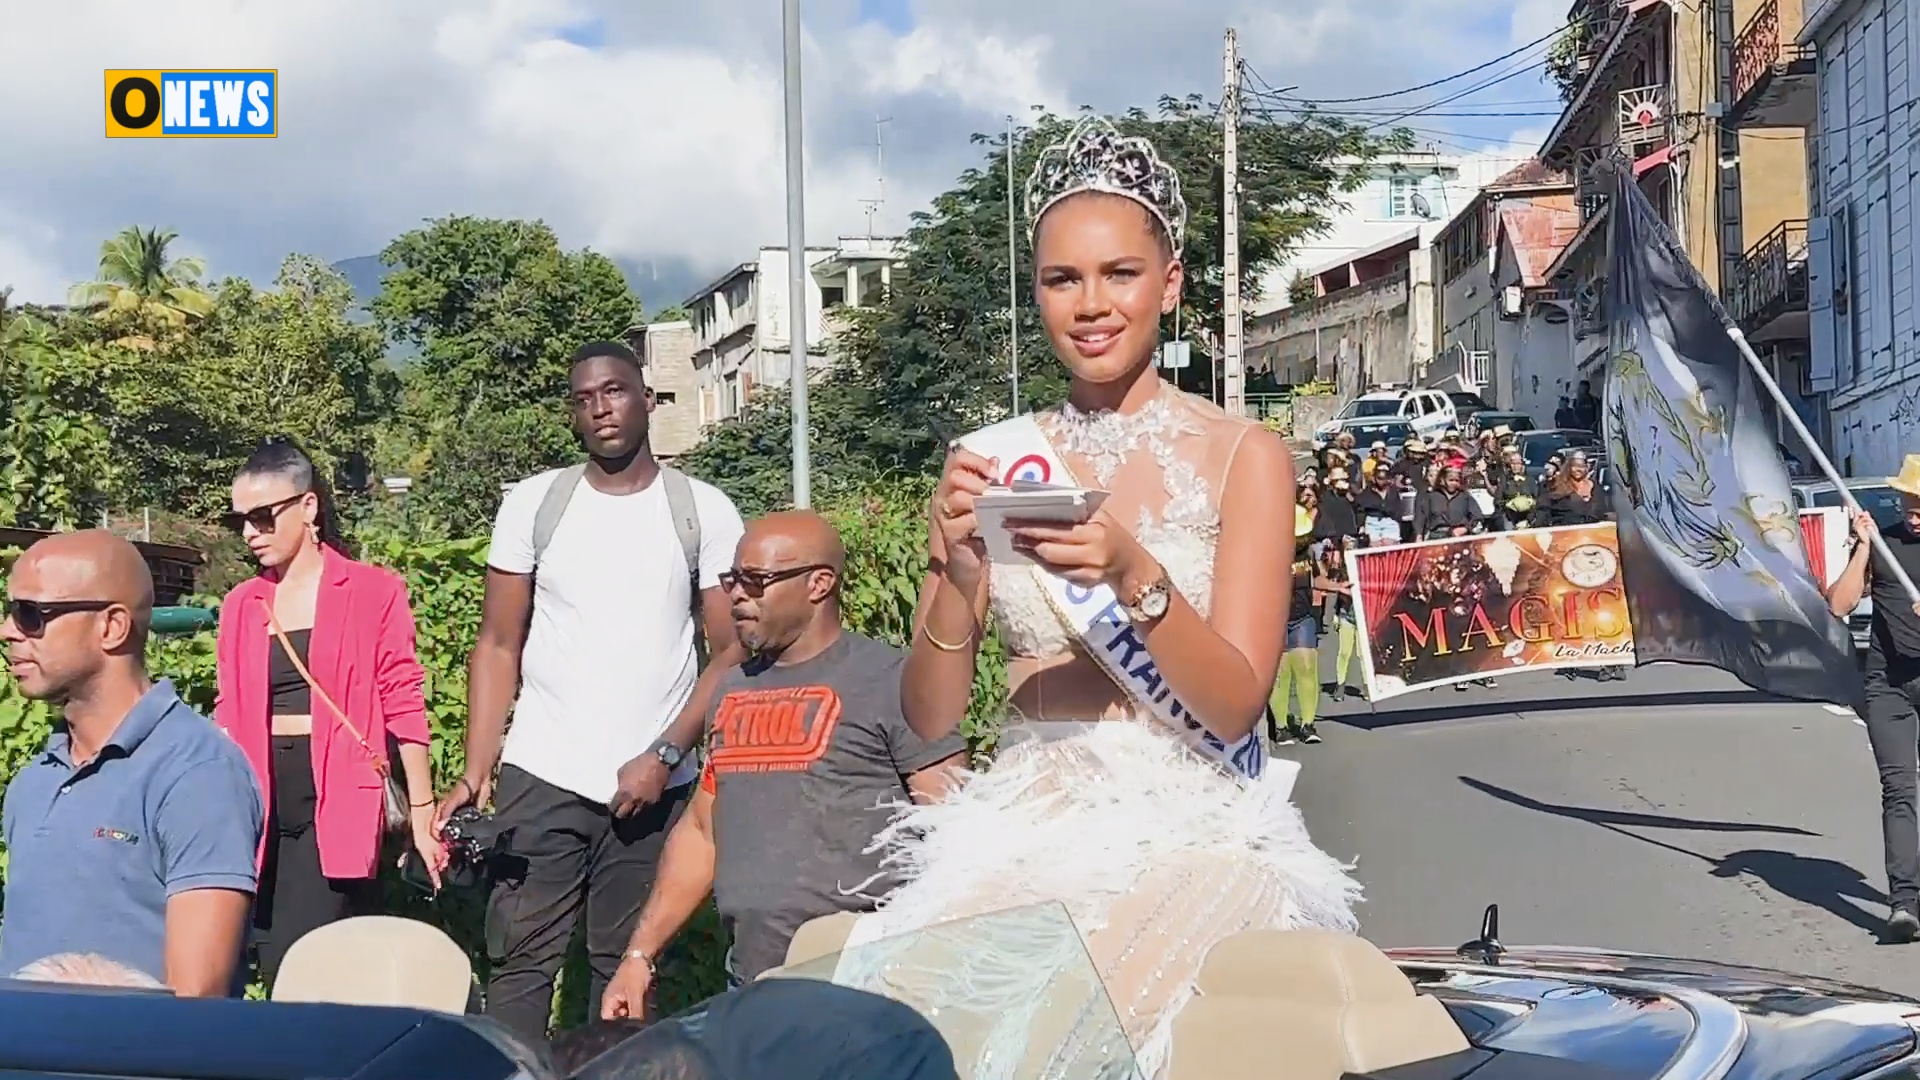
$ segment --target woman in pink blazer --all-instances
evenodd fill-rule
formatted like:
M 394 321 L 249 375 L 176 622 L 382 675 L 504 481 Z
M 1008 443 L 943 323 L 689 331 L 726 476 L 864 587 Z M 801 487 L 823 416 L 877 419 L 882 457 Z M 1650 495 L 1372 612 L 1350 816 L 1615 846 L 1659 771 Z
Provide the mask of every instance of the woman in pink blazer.
M 271 438 L 254 451 L 234 483 L 228 524 L 246 540 L 262 571 L 227 594 L 218 618 L 216 722 L 242 747 L 256 771 L 268 809 L 254 922 L 262 976 L 271 982 L 292 942 L 321 925 L 378 907 L 377 864 L 386 823 L 384 767 L 404 775 L 412 843 L 436 878 L 446 858 L 431 826 L 434 809 L 421 667 L 416 656 L 414 623 L 404 582 L 397 574 L 350 559 L 339 533 L 328 489 L 308 456 L 291 439 Z M 399 763 L 388 762 L 389 745 L 397 745 Z

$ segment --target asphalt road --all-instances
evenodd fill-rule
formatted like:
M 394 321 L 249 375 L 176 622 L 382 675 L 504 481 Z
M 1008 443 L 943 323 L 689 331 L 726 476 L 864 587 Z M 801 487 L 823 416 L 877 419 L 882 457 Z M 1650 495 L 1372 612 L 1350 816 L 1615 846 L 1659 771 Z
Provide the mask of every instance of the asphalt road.
M 1373 706 L 1354 697 L 1338 707 L 1322 700 L 1322 744 L 1285 750 L 1305 763 L 1296 795 L 1318 844 L 1355 861 L 1368 895 L 1360 911 L 1363 934 L 1380 945 L 1454 945 L 1475 937 L 1485 905 L 1500 903 L 1502 939 L 1509 944 L 1577 944 L 1717 959 L 1839 978 L 1920 995 L 1920 947 L 1878 943 L 1885 914 L 1877 782 L 1861 725 L 1823 706 L 1767 700 L 1715 671 L 1664 665 L 1633 671 L 1625 683 L 1572 682 L 1553 674 L 1504 678 L 1497 689 L 1420 691 Z

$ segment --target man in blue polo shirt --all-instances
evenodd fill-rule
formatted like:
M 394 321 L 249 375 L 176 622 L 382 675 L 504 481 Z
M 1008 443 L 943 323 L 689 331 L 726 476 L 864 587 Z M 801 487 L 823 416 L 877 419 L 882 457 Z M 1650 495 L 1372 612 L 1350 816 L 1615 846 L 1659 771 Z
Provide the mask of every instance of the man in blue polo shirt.
M 181 701 L 169 681 L 151 682 L 143 660 L 153 609 L 153 580 L 134 546 L 102 530 L 53 536 L 31 547 L 12 568 L 0 630 L 10 673 L 28 698 L 62 703 L 65 717 L 44 748 L 8 785 L 0 822 L 9 857 L 0 935 L 0 978 L 53 955 L 90 952 L 149 974 L 183 996 L 227 996 L 237 988 L 264 813 L 261 795 L 243 753 L 220 730 Z

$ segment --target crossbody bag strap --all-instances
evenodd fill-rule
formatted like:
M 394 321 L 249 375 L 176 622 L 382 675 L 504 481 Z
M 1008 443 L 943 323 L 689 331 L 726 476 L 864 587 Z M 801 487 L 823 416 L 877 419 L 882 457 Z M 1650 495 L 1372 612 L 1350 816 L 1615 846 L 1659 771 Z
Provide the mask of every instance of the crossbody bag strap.
M 384 755 L 376 754 L 363 735 L 347 717 L 345 713 L 316 681 L 290 641 L 274 613 L 271 604 L 263 600 L 262 605 L 266 612 L 270 629 L 285 654 L 316 697 L 333 713 L 341 725 L 358 742 L 371 758 L 375 771 L 384 779 L 389 776 L 389 767 Z

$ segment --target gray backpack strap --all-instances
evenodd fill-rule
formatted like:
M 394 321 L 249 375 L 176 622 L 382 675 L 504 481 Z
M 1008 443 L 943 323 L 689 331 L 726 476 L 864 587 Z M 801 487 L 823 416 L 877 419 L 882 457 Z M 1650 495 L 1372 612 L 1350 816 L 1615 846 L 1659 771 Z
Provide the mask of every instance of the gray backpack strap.
M 698 510 L 690 480 L 686 475 L 670 467 L 661 466 L 661 475 L 675 531 L 685 557 L 690 587 L 690 602 L 697 650 L 703 662 L 706 656 L 704 646 L 702 592 L 700 584 L 700 559 L 701 533 Z
M 567 509 L 577 487 L 584 477 L 587 467 L 584 462 L 561 470 L 555 477 L 536 512 L 533 531 L 533 547 L 536 568 Z
M 697 506 L 690 480 L 686 475 L 670 467 L 661 466 L 661 474 L 676 534 L 683 552 L 692 586 L 694 612 L 698 615 L 700 609 L 699 594 L 701 531 Z

